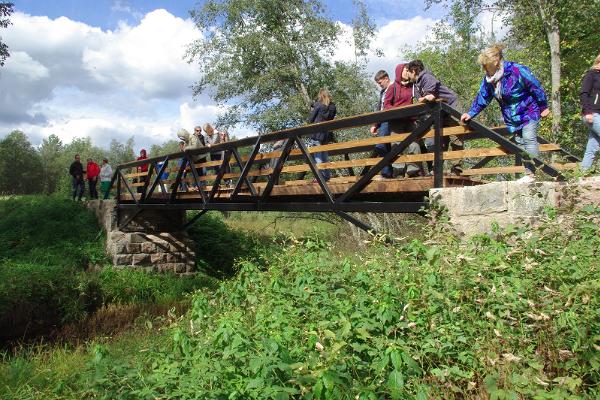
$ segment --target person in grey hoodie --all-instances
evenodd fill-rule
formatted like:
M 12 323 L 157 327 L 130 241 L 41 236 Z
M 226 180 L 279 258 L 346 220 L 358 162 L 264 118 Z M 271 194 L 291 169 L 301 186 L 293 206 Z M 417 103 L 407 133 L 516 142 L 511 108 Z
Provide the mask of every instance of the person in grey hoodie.
M 405 77 L 409 79 L 414 84 L 415 90 L 415 96 L 418 102 L 430 102 L 440 99 L 449 105 L 454 108 L 459 108 L 459 101 L 456 93 L 441 83 L 433 73 L 425 68 L 422 60 L 413 60 L 408 64 L 404 70 Z M 464 146 L 463 142 L 455 136 L 443 137 L 443 150 L 446 151 L 450 143 L 451 150 L 463 150 Z M 434 151 L 434 138 L 426 138 L 424 141 L 426 149 L 430 152 Z M 463 171 L 459 162 L 451 167 L 451 171 L 459 175 Z M 444 125 L 456 125 L 458 123 L 447 117 L 444 122 Z

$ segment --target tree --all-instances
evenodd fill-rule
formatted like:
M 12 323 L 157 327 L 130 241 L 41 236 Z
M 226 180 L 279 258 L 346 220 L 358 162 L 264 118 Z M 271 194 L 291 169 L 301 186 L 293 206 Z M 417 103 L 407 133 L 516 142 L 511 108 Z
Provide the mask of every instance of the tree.
M 17 130 L 12 132 L 0 141 L 0 183 L 0 193 L 5 194 L 26 194 L 41 193 L 43 190 L 43 177 L 42 164 L 39 155 L 26 136 L 23 132 Z
M 61 164 L 61 159 L 64 151 L 63 144 L 59 137 L 57 135 L 51 134 L 48 138 L 43 140 L 39 149 L 39 153 L 42 164 L 43 176 L 43 191 L 48 194 L 55 193 L 58 189 L 63 171 L 63 167 Z
M 190 12 L 204 38 L 193 43 L 188 47 L 187 57 L 190 62 L 197 61 L 203 76 L 193 87 L 194 94 L 209 93 L 220 104 L 228 104 L 227 112 L 220 119 L 219 124 L 229 126 L 242 122 L 263 131 L 270 131 L 297 125 L 305 120 L 313 98 L 321 87 L 329 87 L 342 115 L 348 110 L 354 111 L 357 103 L 370 104 L 371 85 L 366 93 L 361 92 L 366 85 L 333 90 L 336 77 L 350 72 L 354 76 L 347 79 L 357 81 L 366 80 L 359 69 L 347 63 L 334 63 L 330 61 L 340 33 L 338 25 L 324 16 L 324 8 L 319 0 L 207 0 L 201 9 Z M 349 103 L 339 103 L 338 98 L 348 97 L 353 100 Z
M 14 4 L 7 2 L 0 2 L 0 28 L 7 28 L 11 23 L 8 18 L 13 12 L 13 8 Z M 2 41 L 0 36 L 0 67 L 4 65 L 5 60 L 9 57 L 10 54 L 8 50 L 8 46 Z

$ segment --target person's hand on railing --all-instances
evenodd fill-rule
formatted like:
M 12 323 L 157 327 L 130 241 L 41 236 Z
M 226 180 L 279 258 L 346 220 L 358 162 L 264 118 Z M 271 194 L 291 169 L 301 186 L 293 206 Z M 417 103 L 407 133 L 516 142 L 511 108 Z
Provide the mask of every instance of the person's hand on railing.
M 422 103 L 435 101 L 436 98 L 435 97 L 433 94 L 428 94 L 428 95 L 421 97 L 418 100 L 419 103 Z
M 472 119 L 471 115 L 467 113 L 463 113 L 460 119 L 460 123 L 463 125 L 464 125 L 469 121 Z
M 378 135 L 377 134 L 378 129 L 377 126 L 374 125 L 370 127 L 370 133 L 374 136 Z

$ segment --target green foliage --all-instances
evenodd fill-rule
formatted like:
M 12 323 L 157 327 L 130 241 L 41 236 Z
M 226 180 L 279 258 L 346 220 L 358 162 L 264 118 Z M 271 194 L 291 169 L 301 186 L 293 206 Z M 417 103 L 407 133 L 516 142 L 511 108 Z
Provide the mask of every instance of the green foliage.
M 82 317 L 85 313 L 88 306 L 83 295 L 86 289 L 80 291 L 77 273 L 74 269 L 56 265 L 45 265 L 21 264 L 10 262 L 2 262 L 0 266 L 0 340 L 12 339 L 22 337 L 33 336 L 47 330 L 51 327 L 74 321 Z
M 24 196 L 20 197 L 8 197 L 0 200 L 0 261 L 5 260 L 41 265 L 57 265 L 66 266 L 82 270 L 90 264 L 102 263 L 105 259 L 103 247 L 104 240 L 102 232 L 93 213 L 86 210 L 84 205 L 60 198 L 56 196 Z
M 13 10 L 14 4 L 12 3 L 2 1 L 4 2 L 0 2 L 0 28 L 5 28 L 12 24 L 8 18 L 13 12 L 14 8 Z M 4 66 L 4 61 L 8 58 L 10 54 L 8 50 L 8 46 L 2 42 L 0 37 L 0 67 Z
M 40 192 L 40 184 L 42 181 L 42 164 L 39 156 L 22 131 L 14 131 L 0 141 L 0 177 L 0 194 L 6 194 L 10 193 L 21 194 L 28 194 Z
M 325 8 L 320 0 L 297 0 L 284 2 L 276 0 L 211 0 L 205 2 L 199 10 L 192 11 L 192 16 L 204 37 L 191 45 L 188 50 L 189 61 L 197 61 L 204 77 L 194 86 L 194 94 L 208 92 L 219 103 L 229 102 L 231 106 L 218 124 L 233 125 L 242 122 L 266 132 L 299 125 L 306 119 L 311 101 L 321 87 L 329 87 L 339 110 L 346 114 L 355 109 L 357 104 L 363 106 L 363 111 L 369 108 L 371 90 L 362 91 L 369 83 L 358 64 L 333 63 L 327 59 L 333 55 L 334 47 L 341 32 L 336 23 L 325 16 Z M 355 28 L 359 29 L 362 35 L 356 51 L 362 55 L 370 42 L 371 27 L 366 14 L 362 13 L 355 21 Z M 360 84 L 334 88 L 338 79 L 351 73 L 346 79 Z
M 197 266 L 199 270 L 212 276 L 221 277 L 228 277 L 233 275 L 236 271 L 235 264 L 235 260 L 239 258 L 255 258 L 259 256 L 261 248 L 267 245 L 266 239 L 260 236 L 252 235 L 243 232 L 232 230 L 218 217 L 210 214 L 206 214 L 187 231 L 196 244 Z
M 189 319 L 173 330 L 171 340 L 160 352 L 149 354 L 143 365 L 112 365 L 110 351 L 102 354 L 103 363 L 91 365 L 79 385 L 86 396 L 107 398 L 302 399 L 508 398 L 593 398 L 599 395 L 600 369 L 600 302 L 598 296 L 600 273 L 596 260 L 600 239 L 598 228 L 600 212 L 593 208 L 570 219 L 551 218 L 538 231 L 512 227 L 493 236 L 478 236 L 465 243 L 449 235 L 433 236 L 425 243 L 417 240 L 390 248 L 377 244 L 357 262 L 333 257 L 328 243 L 316 238 L 293 242 L 268 258 L 270 264 L 243 261 L 237 278 L 224 282 L 216 292 L 196 293 Z
M 202 274 L 182 277 L 171 274 L 154 274 L 132 269 L 117 269 L 106 267 L 93 276 L 91 281 L 96 283 L 101 289 L 102 304 L 145 303 L 162 303 L 181 299 L 185 294 L 190 293 L 201 287 L 211 287 L 217 284 L 214 280 Z

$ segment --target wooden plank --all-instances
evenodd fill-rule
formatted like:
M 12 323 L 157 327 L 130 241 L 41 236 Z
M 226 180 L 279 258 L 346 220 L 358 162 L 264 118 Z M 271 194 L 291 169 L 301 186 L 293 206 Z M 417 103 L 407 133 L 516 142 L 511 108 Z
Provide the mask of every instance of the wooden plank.
M 506 174 L 525 173 L 525 166 L 509 166 L 507 167 L 494 167 L 474 169 L 467 169 L 462 172 L 461 175 L 465 176 L 486 175 L 506 173 Z M 554 163 L 550 165 L 559 170 L 572 170 L 577 168 L 579 164 L 577 163 L 566 163 L 564 164 Z

